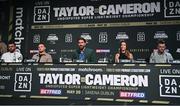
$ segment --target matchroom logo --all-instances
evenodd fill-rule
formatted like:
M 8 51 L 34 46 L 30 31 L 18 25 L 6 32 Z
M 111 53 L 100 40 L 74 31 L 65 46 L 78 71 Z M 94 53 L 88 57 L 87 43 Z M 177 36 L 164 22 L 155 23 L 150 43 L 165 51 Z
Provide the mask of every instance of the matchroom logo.
M 180 17 L 180 1 L 178 0 L 164 0 L 164 15 L 166 18 L 179 17 Z
M 50 22 L 50 6 L 35 6 L 34 9 L 34 23 L 45 23 Z
M 14 91 L 29 92 L 31 91 L 31 87 L 32 77 L 32 73 L 15 73 L 15 80 L 14 87 Z

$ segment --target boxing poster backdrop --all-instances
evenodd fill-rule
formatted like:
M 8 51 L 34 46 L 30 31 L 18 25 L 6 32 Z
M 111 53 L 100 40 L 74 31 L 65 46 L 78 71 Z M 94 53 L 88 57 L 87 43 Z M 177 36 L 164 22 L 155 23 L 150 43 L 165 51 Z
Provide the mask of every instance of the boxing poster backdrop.
M 47 52 L 51 54 L 53 58 L 54 62 L 58 62 L 60 57 L 71 58 L 73 52 L 77 47 L 77 38 L 84 37 L 88 42 L 87 47 L 92 48 L 96 51 L 98 60 L 105 57 L 111 59 L 118 50 L 120 40 L 126 40 L 128 45 L 128 49 L 133 53 L 135 60 L 148 60 L 151 52 L 156 47 L 156 43 L 158 39 L 164 39 L 167 44 L 167 49 L 173 56 L 175 60 L 180 59 L 179 55 L 180 51 L 180 28 L 180 19 L 179 21 L 180 13 L 180 4 L 179 0 L 145 0 L 141 1 L 137 0 L 127 0 L 123 1 L 117 0 L 85 0 L 87 1 L 81 0 L 41 0 L 37 1 L 35 0 L 29 1 L 19 0 L 14 1 L 14 17 L 15 21 L 14 25 L 14 32 L 13 36 L 19 48 L 23 54 L 26 59 L 31 58 L 34 53 L 37 53 L 37 46 L 40 42 L 44 42 L 47 48 Z
M 0 72 L 0 77 L 1 81 L 0 86 L 0 97 L 15 98 L 19 100 L 21 99 L 25 100 L 20 104 L 26 104 L 26 101 L 33 101 L 34 99 L 38 99 L 38 103 L 46 103 L 46 105 L 51 104 L 59 103 L 63 104 L 58 100 L 76 100 L 87 102 L 85 101 L 110 101 L 114 103 L 143 104 L 155 104 L 178 105 L 180 102 L 179 100 L 180 96 L 180 91 L 179 87 L 180 83 L 180 69 L 179 65 L 163 64 L 125 64 L 75 64 L 77 65 L 69 64 L 37 65 L 29 64 L 10 64 L 8 65 L 1 65 Z M 10 101 L 14 103 L 12 104 L 17 104 L 17 101 Z M 37 103 L 30 102 L 28 104 L 35 104 Z M 5 100 L 0 102 L 5 103 Z M 57 100 L 53 102 L 50 100 Z

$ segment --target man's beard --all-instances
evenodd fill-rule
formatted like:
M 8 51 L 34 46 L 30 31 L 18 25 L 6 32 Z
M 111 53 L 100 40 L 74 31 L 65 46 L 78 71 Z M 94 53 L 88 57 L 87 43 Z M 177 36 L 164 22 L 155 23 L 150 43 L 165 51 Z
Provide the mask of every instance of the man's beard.
M 39 54 L 43 53 L 45 51 L 39 51 Z
M 79 46 L 79 49 L 82 50 L 84 49 L 84 46 Z
M 163 51 L 159 51 L 159 54 L 163 54 L 165 52 Z
M 9 50 L 10 54 L 11 53 L 15 52 L 15 50 Z

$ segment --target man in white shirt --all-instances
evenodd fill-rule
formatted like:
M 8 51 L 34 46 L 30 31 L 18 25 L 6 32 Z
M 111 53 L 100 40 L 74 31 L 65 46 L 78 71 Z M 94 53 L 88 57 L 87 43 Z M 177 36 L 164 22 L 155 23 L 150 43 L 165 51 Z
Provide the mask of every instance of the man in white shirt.
M 9 52 L 4 53 L 1 57 L 1 59 L 5 62 L 22 62 L 23 58 L 23 57 L 21 53 L 16 51 L 16 44 L 13 42 L 9 42 L 8 47 Z
M 166 51 L 165 52 L 166 46 L 165 41 L 161 40 L 160 40 L 157 45 L 157 51 L 153 51 L 153 52 L 150 57 L 150 63 L 169 63 L 173 61 L 173 58 L 171 54 Z

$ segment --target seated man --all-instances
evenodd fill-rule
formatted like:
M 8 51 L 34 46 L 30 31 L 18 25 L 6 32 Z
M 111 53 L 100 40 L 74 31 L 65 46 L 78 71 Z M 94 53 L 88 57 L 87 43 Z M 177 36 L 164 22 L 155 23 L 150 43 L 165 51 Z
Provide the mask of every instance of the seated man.
M 16 44 L 13 42 L 9 42 L 8 44 L 8 48 L 9 52 L 4 53 L 1 57 L 1 59 L 5 62 L 22 62 L 23 58 L 22 54 L 20 52 L 16 51 Z
M 174 60 L 173 59 L 173 58 L 171 54 L 165 51 L 166 47 L 165 42 L 166 41 L 160 40 L 157 45 L 157 51 L 154 50 L 150 57 L 150 63 L 168 63 Z
M 32 60 L 33 58 L 36 62 L 40 63 L 38 62 L 43 63 L 48 62 L 52 62 L 52 58 L 50 54 L 46 53 L 45 49 L 46 51 L 46 49 L 45 45 L 42 43 L 41 42 L 38 46 L 39 53 L 34 55 L 33 54 Z
M 78 49 L 74 52 L 73 56 L 73 60 L 78 60 L 88 63 L 96 63 L 96 53 L 94 52 L 95 51 L 89 48 L 86 48 L 86 44 L 87 44 L 86 40 L 83 38 L 79 38 L 78 41 Z

